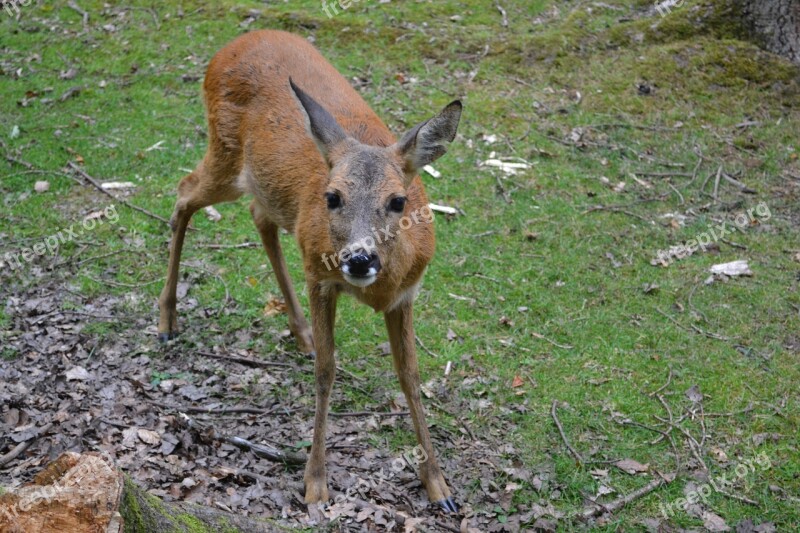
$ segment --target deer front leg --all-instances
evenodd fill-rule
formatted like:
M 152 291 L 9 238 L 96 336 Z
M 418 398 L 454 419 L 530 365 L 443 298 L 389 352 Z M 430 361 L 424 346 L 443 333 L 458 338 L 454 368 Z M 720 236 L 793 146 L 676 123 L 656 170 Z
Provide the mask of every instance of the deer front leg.
M 311 452 L 306 466 L 304 478 L 305 486 L 305 500 L 306 504 L 325 503 L 329 498 L 327 485 L 325 448 L 326 426 L 330 394 L 335 376 L 334 341 L 333 330 L 334 326 L 337 294 L 333 289 L 321 287 L 317 284 L 309 281 L 309 295 L 314 341 L 316 349 L 315 370 L 316 392 L 316 408 Z
M 447 512 L 458 512 L 458 507 L 453 498 L 438 464 L 431 441 L 420 396 L 420 382 L 416 352 L 413 322 L 412 304 L 404 304 L 384 314 L 396 372 L 407 401 L 418 441 L 424 452 L 425 458 L 420 464 L 420 478 L 427 491 L 430 501 L 436 503 Z

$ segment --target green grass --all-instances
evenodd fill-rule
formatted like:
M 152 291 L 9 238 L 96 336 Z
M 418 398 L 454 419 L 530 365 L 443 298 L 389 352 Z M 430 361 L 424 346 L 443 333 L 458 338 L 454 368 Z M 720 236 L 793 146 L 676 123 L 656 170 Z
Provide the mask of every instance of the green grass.
M 9 152 L 50 174 L 33 174 L 20 165 L 2 163 L 2 252 L 14 251 L 74 224 L 110 202 L 61 173 L 67 162 L 81 159 L 87 172 L 98 179 L 135 182 L 132 202 L 166 218 L 172 211 L 176 181 L 202 157 L 206 143 L 199 81 L 183 82 L 182 76 L 200 76 L 213 53 L 242 30 L 239 25 L 253 8 L 262 13 L 248 28 L 280 28 L 315 36 L 315 43 L 345 76 L 369 82 L 363 94 L 394 131 L 402 131 L 458 96 L 464 97 L 465 115 L 451 153 L 435 164 L 443 178 L 424 177 L 431 201 L 460 207 L 466 215 L 437 220 L 437 250 L 416 309 L 417 334 L 438 358 L 422 355 L 423 379 L 440 378 L 448 360 L 454 362 L 452 406 L 474 429 L 513 444 L 527 465 L 552 464 L 555 474 L 540 494 L 525 483 L 512 502 L 518 507 L 549 498 L 564 513 L 579 509 L 598 486 L 589 466 L 580 469 L 565 449 L 550 416 L 551 402 L 560 401 L 559 415 L 572 443 L 588 459 L 635 459 L 665 473 L 676 469 L 668 443 L 649 444 L 658 434 L 613 422 L 625 417 L 654 427 L 666 411 L 650 393 L 664 384 L 672 368 L 666 399 L 676 414 L 691 406 L 683 391 L 696 384 L 705 396 L 704 412 L 735 413 L 754 403 L 754 413 L 706 419 L 705 461 L 716 475 L 765 452 L 773 467 L 750 476 L 748 485 L 730 490 L 760 503 L 757 508 L 715 493 L 708 506 L 732 525 L 745 518 L 774 521 L 780 531 L 800 528 L 797 500 L 786 496 L 800 493 L 798 437 L 798 265 L 787 250 L 797 250 L 798 194 L 798 161 L 797 68 L 730 35 L 697 30 L 690 5 L 664 19 L 644 17 L 643 2 L 617 0 L 622 12 L 580 3 L 507 0 L 508 28 L 492 3 L 472 1 L 361 3 L 329 20 L 316 1 L 183 3 L 181 9 L 137 1 L 124 19 L 100 1 L 81 2 L 94 18 L 85 34 L 78 14 L 61 1 L 25 8 L 18 22 L 0 12 L 0 136 Z M 240 347 L 259 347 L 266 357 L 281 346 L 286 317 L 263 318 L 267 294 L 280 295 L 264 254 L 258 249 L 216 251 L 195 245 L 255 241 L 256 237 L 245 200 L 216 207 L 225 218 L 217 224 L 198 213 L 183 256 L 192 298 L 215 318 L 181 318 L 195 340 L 212 343 L 226 332 L 253 331 Z M 86 296 L 139 294 L 125 303 L 129 314 L 157 321 L 156 301 L 166 266 L 168 230 L 159 222 L 118 204 L 119 222 L 103 225 L 61 248 L 58 259 L 78 259 L 51 274 Z M 337 337 L 340 365 L 367 379 L 364 391 L 345 389 L 353 408 L 373 404 L 370 394 L 392 375 L 389 360 L 379 358 L 376 346 L 385 341 L 382 319 L 350 299 L 339 304 Z M 727 238 L 747 250 L 720 241 L 718 253 L 699 253 L 664 268 L 649 265 L 656 254 L 762 202 L 769 206 L 772 218 Z M 614 514 L 604 530 L 630 529 L 682 495 L 687 476 Z M 748 258 L 755 276 L 704 286 L 711 264 Z M 533 169 L 508 178 L 476 164 L 494 153 L 531 160 Z M 724 180 L 716 203 L 711 194 L 718 166 L 759 192 L 745 196 Z M 410 431 L 382 430 L 375 438 L 398 448 L 414 444 Z M 645 483 L 612 468 L 608 483 L 621 494 Z M 297 247 L 285 236 L 284 247 L 297 287 L 303 283 Z M 575 128 L 583 128 L 584 139 L 598 144 L 579 149 L 559 143 Z M 25 270 L 7 276 L 10 288 L 21 290 L 37 283 Z M 644 172 L 694 173 L 700 153 L 703 157 L 695 177 L 645 177 Z M 433 408 L 430 417 L 440 424 L 457 429 L 459 421 Z M 679 527 L 698 527 L 701 522 L 680 511 L 671 520 Z M 91 325 L 86 332 L 98 336 L 116 334 L 117 325 Z M 675 227 L 664 214 L 688 212 L 689 223 Z M 614 192 L 599 177 L 626 182 L 625 192 Z M 764 432 L 783 435 L 757 446 L 751 437 Z M 713 460 L 712 447 L 721 448 L 731 460 L 728 465 Z M 682 424 L 698 438 L 702 430 L 697 417 Z M 48 193 L 32 193 L 37 179 L 51 181 Z M 693 458 L 676 432 L 683 462 Z M 76 97 L 58 100 L 74 86 L 84 87 Z M 76 67 L 76 79 L 61 80 L 59 73 Z M 75 265 L 78 260 L 111 252 L 118 254 Z M 501 141 L 487 146 L 483 134 L 496 134 Z M 638 94 L 639 83 L 653 87 L 651 95 Z M 401 86 L 395 74 L 418 80 Z M 649 189 L 629 177 L 632 172 L 650 184 Z M 523 377 L 524 387 L 511 388 L 515 376 Z M 448 328 L 463 340 L 447 341 Z M 155 351 L 154 335 L 143 339 Z M 36 264 L 58 261 L 47 255 Z M 759 124 L 738 129 L 748 119 Z

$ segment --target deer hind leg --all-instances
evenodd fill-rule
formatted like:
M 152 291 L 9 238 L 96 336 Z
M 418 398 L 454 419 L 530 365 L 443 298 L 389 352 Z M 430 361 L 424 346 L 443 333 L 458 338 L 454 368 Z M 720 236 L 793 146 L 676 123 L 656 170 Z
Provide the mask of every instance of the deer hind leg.
M 420 380 L 416 353 L 411 304 L 405 304 L 385 313 L 384 317 L 388 332 L 396 372 L 408 404 L 415 431 L 422 452 L 419 462 L 420 478 L 426 489 L 430 501 L 436 503 L 446 512 L 457 512 L 458 508 L 438 464 L 430 437 L 420 396 Z
M 268 219 L 262 207 L 254 200 L 251 204 L 250 209 L 254 222 L 259 232 L 263 245 L 271 264 L 287 306 L 289 328 L 296 340 L 298 348 L 303 353 L 310 354 L 314 353 L 314 347 L 312 331 L 306 320 L 296 295 L 281 248 L 278 232 L 278 227 Z
M 176 304 L 177 304 L 177 285 L 179 277 L 180 260 L 186 231 L 192 215 L 201 208 L 221 202 L 234 200 L 243 194 L 233 185 L 232 179 L 225 175 L 219 180 L 220 174 L 209 171 L 209 167 L 202 162 L 196 169 L 181 180 L 178 187 L 178 197 L 170 222 L 172 232 L 167 277 L 159 299 L 160 316 L 158 331 L 160 341 L 165 342 L 175 337 L 178 332 Z

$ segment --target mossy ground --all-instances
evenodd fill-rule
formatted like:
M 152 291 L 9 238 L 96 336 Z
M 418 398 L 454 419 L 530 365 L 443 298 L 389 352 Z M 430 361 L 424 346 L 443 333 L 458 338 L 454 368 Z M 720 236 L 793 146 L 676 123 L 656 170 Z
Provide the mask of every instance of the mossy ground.
M 201 158 L 207 141 L 198 80 L 211 55 L 239 32 L 253 9 L 258 13 L 248 28 L 280 28 L 314 36 L 316 45 L 349 78 L 357 78 L 368 101 L 396 132 L 406 129 L 459 95 L 467 107 L 457 143 L 436 166 L 442 178 L 424 177 L 432 201 L 460 207 L 465 215 L 437 221 L 438 248 L 417 307 L 417 333 L 436 358 L 423 355 L 423 376 L 438 377 L 452 360 L 456 401 L 473 430 L 513 444 L 532 466 L 554 462 L 555 476 L 541 492 L 524 483 L 502 514 L 527 509 L 531 502 L 550 501 L 566 512 L 580 508 L 601 482 L 566 453 L 549 415 L 552 400 L 563 402 L 559 415 L 576 448 L 595 458 L 633 458 L 665 473 L 676 468 L 668 443 L 651 444 L 653 433 L 616 424 L 617 413 L 654 426 L 665 410 L 650 394 L 672 376 L 666 394 L 676 413 L 693 407 L 683 393 L 694 384 L 704 393 L 704 412 L 731 413 L 754 403 L 756 412 L 683 422 L 694 435 L 708 432 L 703 456 L 714 474 L 730 471 L 738 463 L 766 452 L 773 467 L 747 478 L 734 492 L 758 502 L 756 507 L 715 492 L 708 506 L 732 525 L 746 518 L 773 521 L 782 532 L 799 528 L 800 458 L 797 448 L 799 366 L 798 221 L 798 69 L 736 37 L 733 26 L 707 32 L 696 24 L 705 4 L 691 1 L 665 18 L 648 13 L 646 1 L 576 2 L 506 0 L 507 28 L 496 6 L 483 1 L 363 2 L 329 19 L 316 1 L 183 3 L 180 8 L 136 0 L 125 16 L 95 0 L 80 3 L 93 17 L 90 31 L 81 33 L 81 17 L 62 0 L 23 8 L 19 22 L 0 13 L 2 139 L 8 151 L 49 174 L 38 174 L 18 165 L 5 165 L 0 186 L 4 201 L 1 227 L 3 254 L 80 221 L 99 200 L 60 171 L 76 159 L 95 178 L 136 182 L 130 201 L 168 218 L 177 180 Z M 260 328 L 264 336 L 246 342 L 263 350 L 265 358 L 280 344 L 286 317 L 262 318 L 266 295 L 279 293 L 260 249 L 214 251 L 197 246 L 256 240 L 245 200 L 217 207 L 225 219 L 217 224 L 198 214 L 184 256 L 193 299 L 217 313 L 213 322 L 182 322 L 189 337 L 212 344 L 222 333 Z M 38 264 L 111 252 L 119 254 L 55 270 L 73 290 L 85 295 L 137 293 L 128 312 L 158 318 L 155 303 L 166 264 L 166 226 L 121 205 L 119 223 L 102 225 Z M 367 394 L 392 376 L 388 361 L 361 364 L 385 338 L 381 319 L 348 299 L 339 306 L 337 342 L 341 366 L 368 379 L 367 391 L 346 390 L 345 402 L 355 410 L 375 400 Z M 771 219 L 721 241 L 717 253 L 700 253 L 662 269 L 649 265 L 656 254 L 762 202 L 769 206 Z M 659 516 L 659 506 L 683 496 L 684 478 L 615 514 L 604 530 L 634 529 L 641 518 Z M 755 276 L 704 286 L 710 265 L 748 258 Z M 531 160 L 532 170 L 508 178 L 476 165 L 492 153 Z M 746 196 L 726 181 L 713 198 L 714 175 L 720 167 L 759 193 Z M 624 494 L 644 481 L 614 470 L 603 482 Z M 405 430 L 383 430 L 375 438 L 399 449 L 414 440 Z M 302 279 L 297 247 L 287 237 L 284 248 L 298 287 Z M 699 527 L 698 519 L 680 511 L 669 519 L 679 527 Z M 10 291 L 36 283 L 21 273 L 8 279 Z M 454 418 L 432 409 L 431 420 L 455 428 Z M 31 193 L 35 179 L 49 179 L 49 193 Z M 623 193 L 605 185 L 600 178 L 627 183 Z M 458 386 L 479 369 L 478 385 Z M 76 97 L 58 99 L 75 85 L 83 88 Z M 72 66 L 80 72 L 75 79 L 60 79 Z M 647 172 L 686 174 L 672 177 L 647 177 Z M 102 327 L 97 335 L 115 335 L 114 327 Z M 498 135 L 497 143 L 487 145 L 482 135 Z M 461 487 L 465 499 L 480 487 Z M 527 385 L 511 387 L 518 375 Z

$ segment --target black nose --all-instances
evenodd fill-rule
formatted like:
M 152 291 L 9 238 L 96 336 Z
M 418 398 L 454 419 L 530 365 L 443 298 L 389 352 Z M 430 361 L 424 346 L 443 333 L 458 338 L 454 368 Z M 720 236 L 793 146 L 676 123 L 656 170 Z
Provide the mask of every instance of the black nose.
M 361 277 L 367 276 L 370 272 L 371 267 L 377 272 L 380 267 L 378 256 L 374 253 L 368 254 L 363 250 L 357 250 L 350 258 L 347 262 L 348 272 L 351 275 Z

